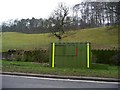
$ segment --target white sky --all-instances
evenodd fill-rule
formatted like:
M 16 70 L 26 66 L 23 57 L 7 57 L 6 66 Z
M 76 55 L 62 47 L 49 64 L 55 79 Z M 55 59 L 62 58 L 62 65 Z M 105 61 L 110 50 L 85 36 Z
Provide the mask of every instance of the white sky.
M 80 3 L 81 0 L 0 0 L 0 22 L 6 21 L 12 19 L 18 19 L 16 18 L 20 19 L 25 18 L 23 19 L 35 17 L 36 18 L 45 18 L 49 17 L 49 16 L 58 5 L 59 2 L 63 2 L 67 5 L 69 6 L 73 6 L 75 4 Z

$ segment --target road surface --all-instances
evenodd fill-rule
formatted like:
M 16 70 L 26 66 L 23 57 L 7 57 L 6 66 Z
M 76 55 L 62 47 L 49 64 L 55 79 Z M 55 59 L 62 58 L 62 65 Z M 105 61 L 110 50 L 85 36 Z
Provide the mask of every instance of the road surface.
M 118 83 L 116 82 L 108 82 L 94 81 L 80 80 L 76 80 L 62 79 L 48 78 L 32 77 L 22 76 L 6 75 L 2 75 L 2 88 L 118 88 Z

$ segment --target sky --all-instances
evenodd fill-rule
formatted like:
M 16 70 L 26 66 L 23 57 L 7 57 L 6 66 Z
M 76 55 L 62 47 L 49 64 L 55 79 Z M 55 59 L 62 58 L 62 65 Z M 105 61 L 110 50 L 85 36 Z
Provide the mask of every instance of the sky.
M 67 6 L 71 7 L 76 4 L 80 3 L 81 0 L 0 0 L 0 23 L 4 21 L 7 21 L 11 19 L 15 20 L 16 19 L 20 19 L 25 18 L 23 19 L 29 18 L 33 18 L 31 17 L 38 18 L 48 18 L 50 15 L 55 9 L 58 5 L 58 3 L 62 2 L 66 4 Z
M 76 4 L 80 3 L 82 1 L 120 1 L 118 0 L 0 0 L 0 23 L 13 19 L 13 20 L 18 19 L 18 20 L 24 18 L 22 19 L 32 18 L 32 17 L 40 19 L 38 18 L 48 18 L 50 15 L 55 9 L 58 5 L 58 3 L 62 2 L 66 4 L 67 6 L 71 7 Z

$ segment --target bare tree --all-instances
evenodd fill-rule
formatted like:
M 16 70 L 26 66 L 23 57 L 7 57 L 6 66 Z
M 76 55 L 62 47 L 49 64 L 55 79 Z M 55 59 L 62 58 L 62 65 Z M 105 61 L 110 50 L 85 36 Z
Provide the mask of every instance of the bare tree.
M 64 32 L 64 27 L 66 23 L 66 19 L 69 13 L 69 9 L 65 4 L 61 3 L 60 3 L 57 8 L 58 9 L 54 10 L 53 14 L 51 15 L 50 20 L 52 21 L 51 28 L 52 26 L 51 30 L 52 28 L 52 32 L 60 41 L 62 39 L 62 35 L 66 32 Z

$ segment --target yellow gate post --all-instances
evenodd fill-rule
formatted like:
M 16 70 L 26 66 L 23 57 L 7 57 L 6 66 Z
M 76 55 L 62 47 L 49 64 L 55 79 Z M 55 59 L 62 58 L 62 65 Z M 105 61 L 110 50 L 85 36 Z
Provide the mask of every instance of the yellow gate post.
M 89 41 L 87 44 L 87 68 L 89 68 L 89 52 L 90 54 L 89 49 Z
M 54 68 L 54 60 L 55 56 L 54 58 L 55 54 L 55 43 L 53 43 L 52 48 L 52 68 Z

